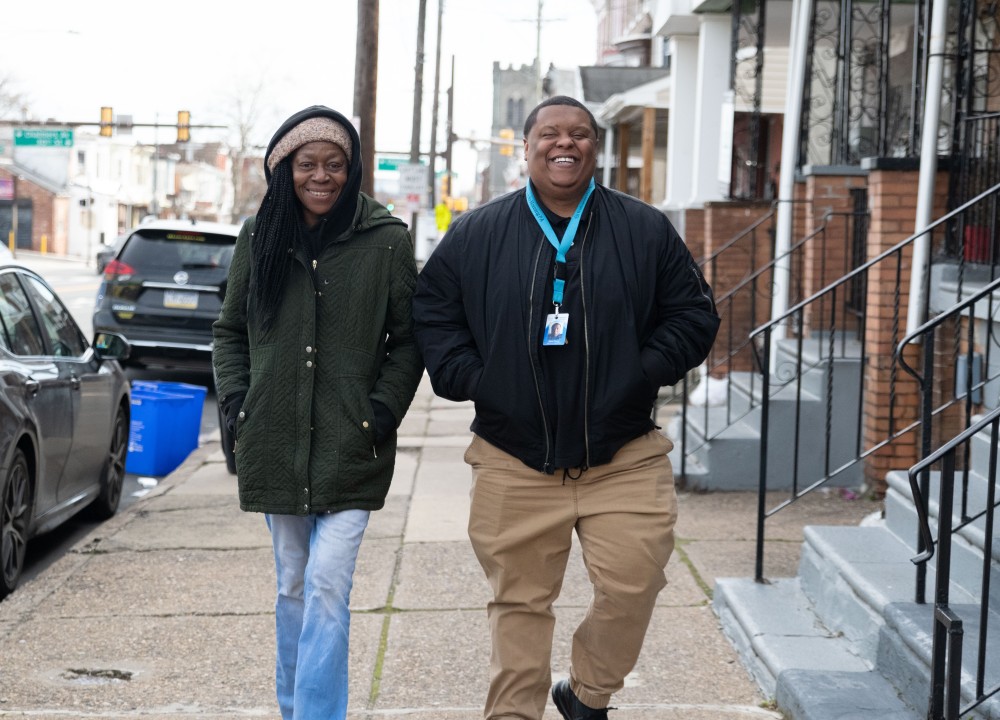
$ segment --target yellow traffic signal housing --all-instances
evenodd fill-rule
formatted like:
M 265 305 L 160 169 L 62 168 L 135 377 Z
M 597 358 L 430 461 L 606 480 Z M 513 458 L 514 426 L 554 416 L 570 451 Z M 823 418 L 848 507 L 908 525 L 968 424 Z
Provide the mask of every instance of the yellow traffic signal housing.
M 182 143 L 190 141 L 190 111 L 182 110 L 177 113 L 177 143 Z
M 504 142 L 500 145 L 499 152 L 502 156 L 513 156 L 514 152 L 514 145 L 510 142 Z M 513 128 L 504 128 L 499 131 L 499 137 L 505 141 L 513 141 L 515 134 Z
M 100 127 L 99 134 L 103 137 L 111 137 L 113 133 L 113 111 L 112 107 L 102 106 L 100 113 Z

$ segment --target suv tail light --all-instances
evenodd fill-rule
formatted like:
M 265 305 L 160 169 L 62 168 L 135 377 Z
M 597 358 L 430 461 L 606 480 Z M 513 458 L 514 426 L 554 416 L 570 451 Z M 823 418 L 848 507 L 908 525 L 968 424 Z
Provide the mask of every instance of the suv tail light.
M 134 272 L 134 268 L 126 263 L 116 259 L 108 263 L 105 268 L 104 275 L 105 280 L 111 280 L 121 276 L 131 276 Z

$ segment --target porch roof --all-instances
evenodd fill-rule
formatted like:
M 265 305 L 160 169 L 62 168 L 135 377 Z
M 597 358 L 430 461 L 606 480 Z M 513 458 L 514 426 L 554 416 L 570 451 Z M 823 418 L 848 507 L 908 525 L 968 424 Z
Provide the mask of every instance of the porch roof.
M 672 94 L 672 78 L 668 73 L 643 84 L 615 94 L 607 98 L 595 112 L 595 116 L 600 123 L 606 126 L 621 122 L 632 120 L 645 108 L 670 109 Z

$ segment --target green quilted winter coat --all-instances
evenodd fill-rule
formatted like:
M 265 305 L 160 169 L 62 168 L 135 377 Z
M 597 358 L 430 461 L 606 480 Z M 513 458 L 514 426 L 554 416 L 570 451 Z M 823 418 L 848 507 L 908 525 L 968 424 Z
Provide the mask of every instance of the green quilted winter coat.
M 236 459 L 241 509 L 248 511 L 301 515 L 349 509 L 377 510 L 383 506 L 393 473 L 396 450 L 396 433 L 375 445 L 375 421 L 370 400 L 377 399 L 393 413 L 397 426 L 412 400 L 423 369 L 413 332 L 411 301 L 417 272 L 410 240 L 405 224 L 372 199 L 361 193 L 353 226 L 339 237 L 326 242 L 314 268 L 301 249 L 294 249 L 282 301 L 269 331 L 263 333 L 247 319 L 254 217 L 246 221 L 237 241 L 224 304 L 214 328 L 214 360 L 218 396 L 222 403 L 235 393 L 246 392 L 236 431 Z

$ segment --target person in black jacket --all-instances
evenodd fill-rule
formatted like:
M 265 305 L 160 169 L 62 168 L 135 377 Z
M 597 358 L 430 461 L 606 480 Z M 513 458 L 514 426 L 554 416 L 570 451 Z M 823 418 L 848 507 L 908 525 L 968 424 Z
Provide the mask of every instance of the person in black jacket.
M 559 95 L 541 102 L 528 116 L 523 132 L 529 185 L 463 215 L 452 226 L 419 275 L 414 301 L 415 333 L 436 394 L 447 399 L 475 401 L 474 438 L 464 458 L 473 469 L 469 537 L 495 595 L 488 608 L 492 640 L 491 679 L 483 717 L 541 720 L 551 679 L 552 605 L 559 594 L 575 529 L 595 590 L 589 611 L 574 636 L 569 677 L 552 687 L 552 699 L 564 719 L 607 719 L 606 707 L 636 662 L 672 548 L 677 505 L 668 453 L 673 446 L 650 419 L 659 387 L 673 384 L 705 360 L 720 325 L 711 291 L 679 235 L 661 212 L 635 199 L 594 183 L 599 134 L 594 116 L 578 101 Z M 562 330 L 558 343 L 547 333 L 557 322 Z

